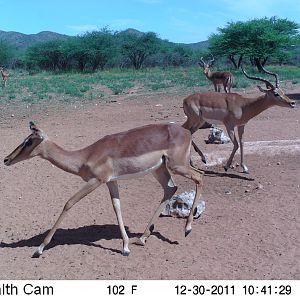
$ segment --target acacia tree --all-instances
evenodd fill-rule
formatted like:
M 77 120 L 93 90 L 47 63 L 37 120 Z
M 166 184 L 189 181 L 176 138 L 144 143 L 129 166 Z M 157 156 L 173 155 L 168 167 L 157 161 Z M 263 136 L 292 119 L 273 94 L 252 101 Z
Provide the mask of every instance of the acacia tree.
M 292 21 L 291 21 L 274 17 L 270 18 L 266 18 L 250 20 L 245 22 L 229 22 L 225 28 L 218 28 L 219 33 L 211 35 L 209 39 L 210 47 L 211 50 L 214 54 L 226 56 L 230 59 L 235 68 L 239 68 L 242 61 L 243 57 L 248 57 L 255 66 L 260 70 L 265 64 L 270 57 L 274 57 L 279 55 L 290 49 L 295 42 L 299 37 L 298 31 L 299 25 Z
M 36 44 L 27 49 L 25 59 L 28 66 L 31 67 L 37 66 L 42 69 L 55 70 L 59 69 L 62 52 L 61 51 L 61 44 L 64 42 L 60 40 L 55 40 Z
M 3 40 L 0 40 L 0 66 L 6 65 L 13 56 L 13 52 L 12 47 L 10 44 Z
M 121 51 L 124 56 L 129 59 L 135 69 L 140 69 L 146 58 L 158 51 L 160 42 L 155 33 L 150 32 L 143 34 L 125 33 L 121 35 Z
M 93 71 L 100 67 L 102 71 L 108 62 L 114 55 L 116 51 L 115 45 L 113 37 L 114 37 L 113 33 L 106 28 L 99 31 L 88 32 L 82 36 L 86 49 L 89 60 Z

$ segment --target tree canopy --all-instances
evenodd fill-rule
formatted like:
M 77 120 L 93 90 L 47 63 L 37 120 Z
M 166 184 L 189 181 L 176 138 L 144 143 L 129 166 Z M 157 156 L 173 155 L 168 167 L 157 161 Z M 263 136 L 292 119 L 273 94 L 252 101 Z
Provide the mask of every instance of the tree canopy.
M 0 41 L 0 66 L 6 65 L 11 58 L 13 57 L 13 50 L 11 45 L 5 41 L 1 40 Z
M 244 22 L 229 22 L 225 28 L 218 28 L 219 33 L 212 34 L 209 39 L 211 51 L 216 55 L 227 56 L 236 68 L 240 66 L 242 59 L 245 57 L 249 58 L 254 65 L 260 70 L 262 66 L 266 63 L 269 58 L 284 55 L 285 51 L 290 50 L 299 38 L 299 32 L 298 34 L 299 25 L 295 22 L 284 19 L 280 19 L 276 17 L 255 19 Z
M 140 69 L 146 58 L 158 51 L 160 43 L 160 40 L 158 39 L 156 34 L 152 32 L 150 32 L 141 35 L 129 33 L 125 33 L 121 35 L 121 52 L 124 56 L 130 60 L 135 69 Z

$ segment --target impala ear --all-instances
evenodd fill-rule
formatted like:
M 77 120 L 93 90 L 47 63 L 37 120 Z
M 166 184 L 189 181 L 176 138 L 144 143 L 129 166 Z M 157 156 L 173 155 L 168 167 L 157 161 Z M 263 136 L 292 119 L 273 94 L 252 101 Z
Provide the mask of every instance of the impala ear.
M 33 134 L 37 135 L 42 139 L 44 139 L 46 136 L 43 131 L 38 128 L 34 123 L 35 122 L 31 121 L 29 123 L 30 130 L 31 130 Z
M 39 130 L 36 125 L 35 125 L 33 121 L 30 121 L 29 123 L 29 127 L 32 132 L 35 133 L 39 131 Z

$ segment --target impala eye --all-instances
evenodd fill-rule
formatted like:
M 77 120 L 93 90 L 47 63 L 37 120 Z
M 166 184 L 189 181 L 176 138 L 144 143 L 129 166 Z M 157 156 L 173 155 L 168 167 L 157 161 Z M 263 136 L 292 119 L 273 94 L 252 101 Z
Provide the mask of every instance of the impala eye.
M 28 139 L 25 143 L 25 145 L 26 147 L 31 146 L 33 142 L 32 143 L 32 139 Z

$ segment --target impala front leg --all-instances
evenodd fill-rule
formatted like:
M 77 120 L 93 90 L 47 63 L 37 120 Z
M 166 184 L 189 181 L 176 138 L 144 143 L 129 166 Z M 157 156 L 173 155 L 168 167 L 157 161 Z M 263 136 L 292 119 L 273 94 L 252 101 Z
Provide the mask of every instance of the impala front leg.
M 93 178 L 86 183 L 81 190 L 80 190 L 73 196 L 68 200 L 64 207 L 62 212 L 54 225 L 47 235 L 43 242 L 42 243 L 37 249 L 31 257 L 35 258 L 39 257 L 42 253 L 44 249 L 50 242 L 55 232 L 62 221 L 65 215 L 69 209 L 84 197 L 90 193 L 97 188 L 100 184 L 99 180 L 95 178 Z
M 233 127 L 226 125 L 225 125 L 229 136 L 234 146 L 231 154 L 224 168 L 226 172 L 230 167 L 234 156 L 238 148 L 238 144 L 234 131 L 234 127 Z

